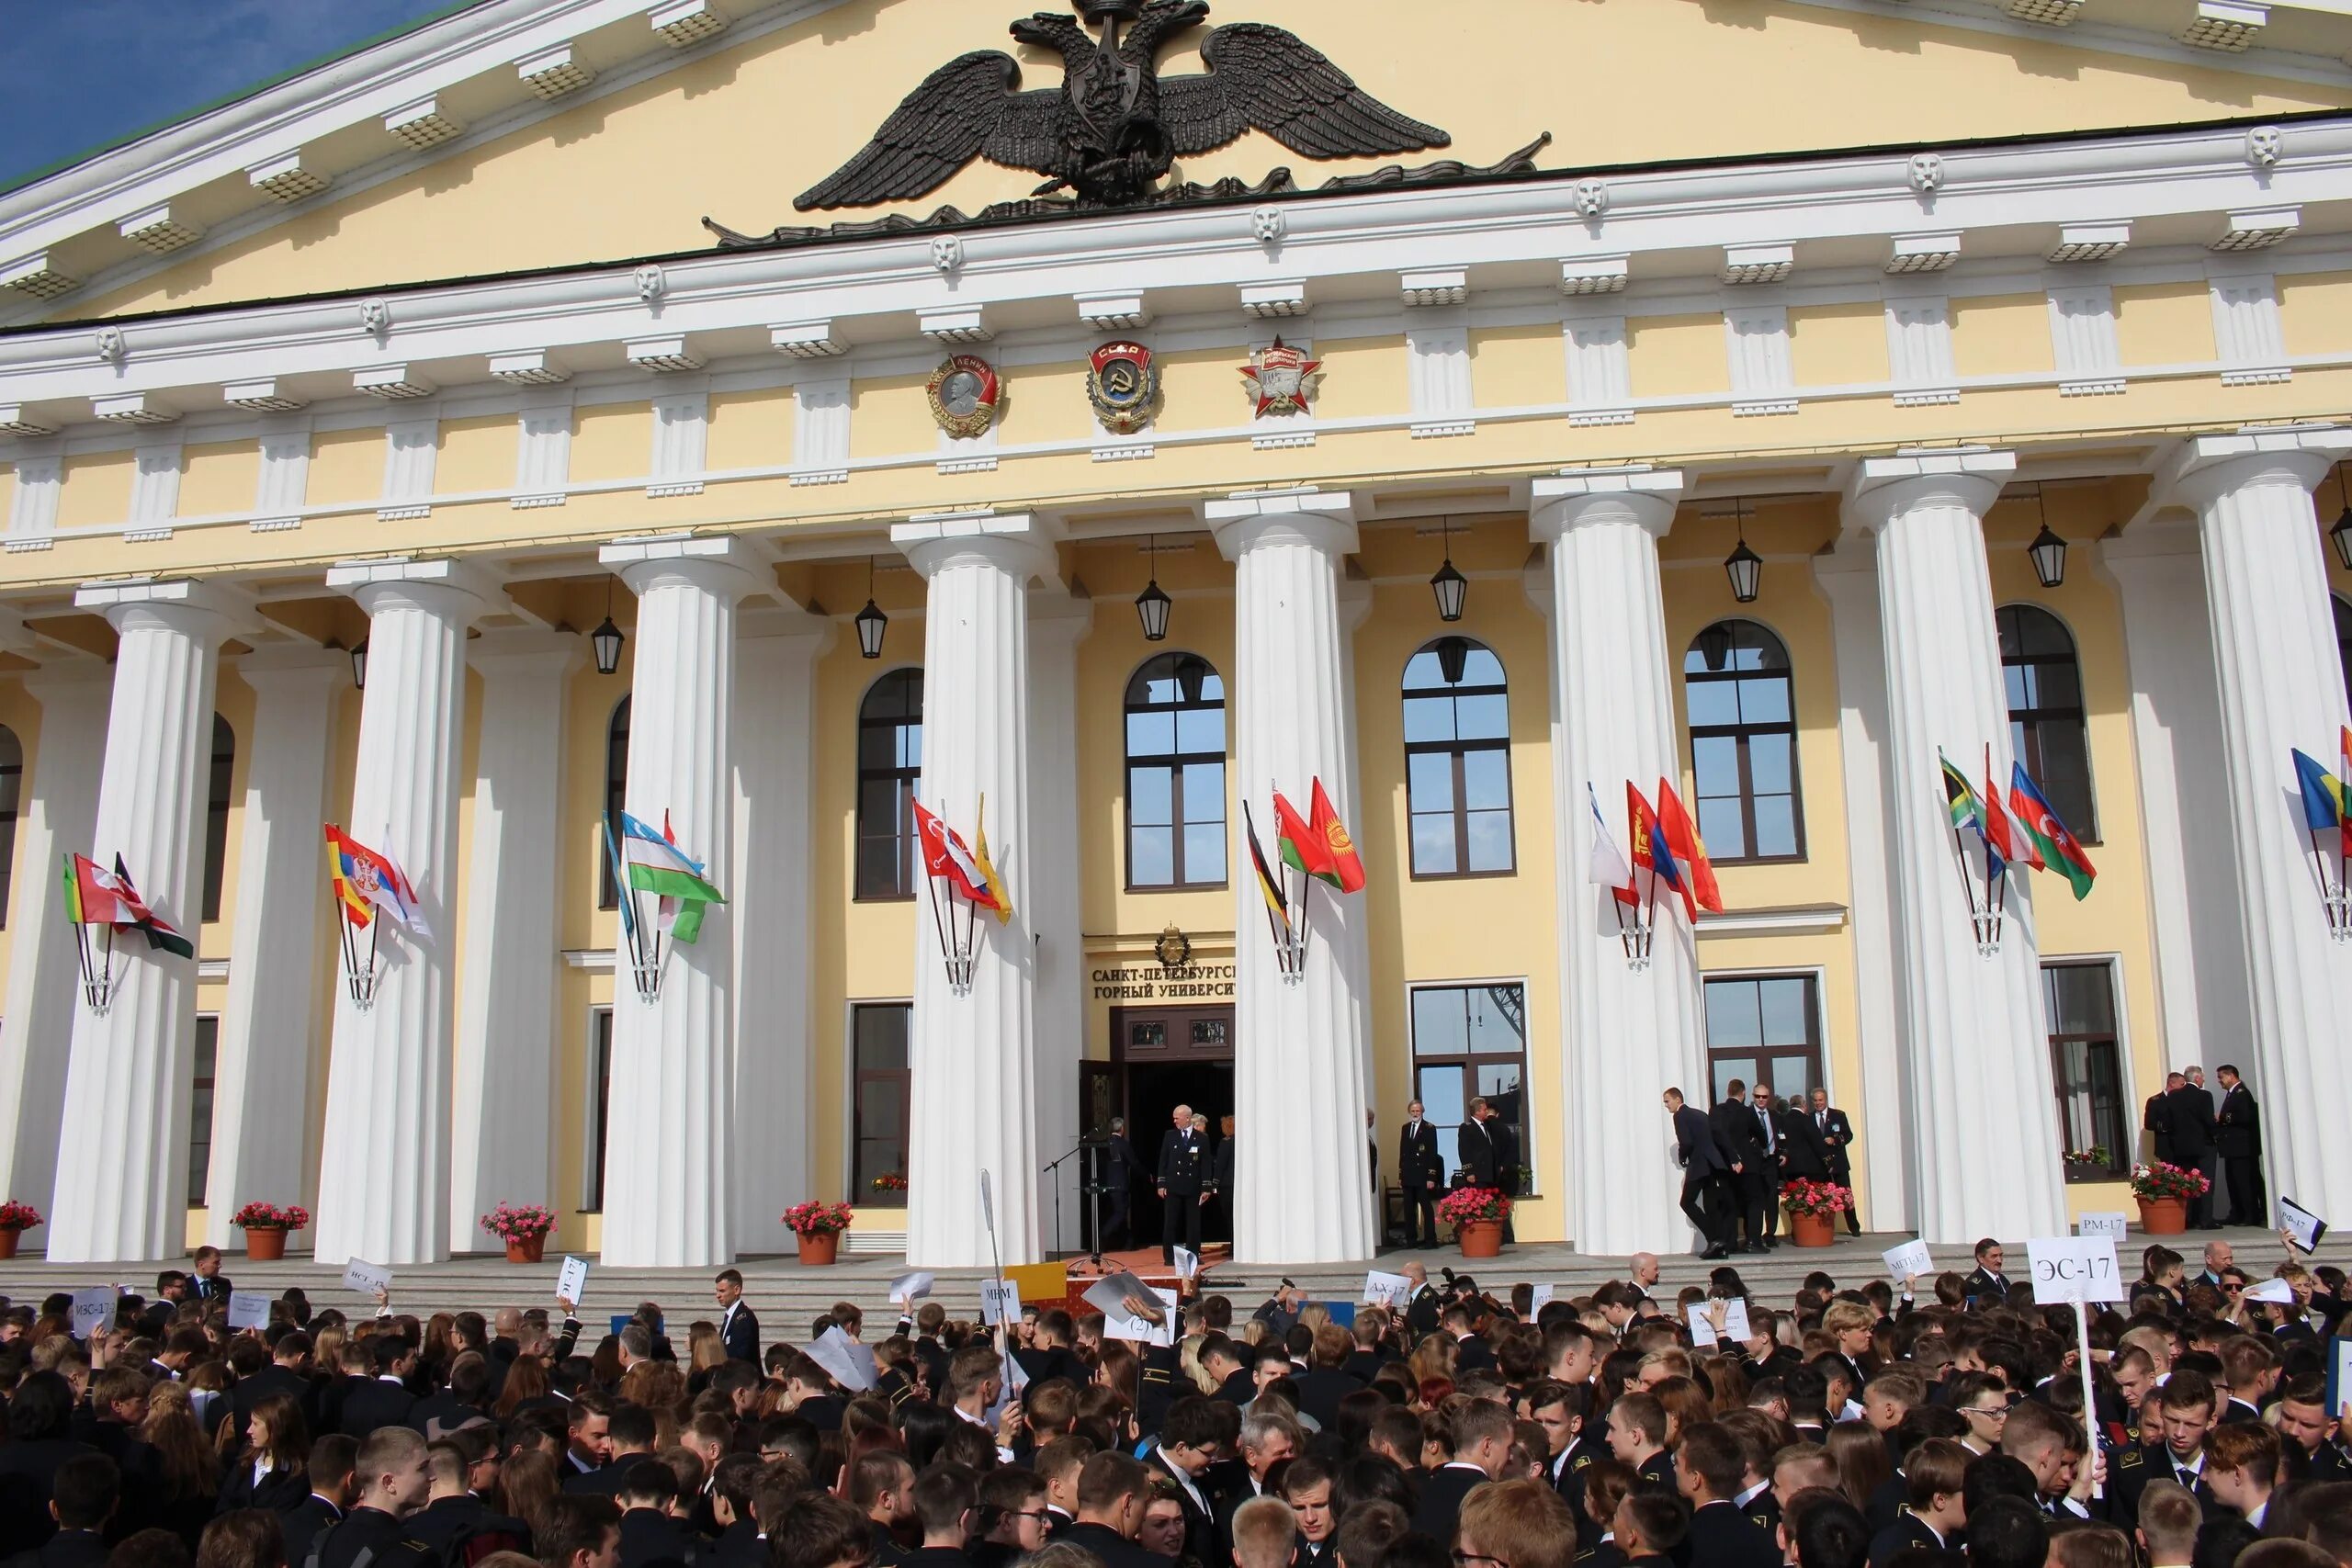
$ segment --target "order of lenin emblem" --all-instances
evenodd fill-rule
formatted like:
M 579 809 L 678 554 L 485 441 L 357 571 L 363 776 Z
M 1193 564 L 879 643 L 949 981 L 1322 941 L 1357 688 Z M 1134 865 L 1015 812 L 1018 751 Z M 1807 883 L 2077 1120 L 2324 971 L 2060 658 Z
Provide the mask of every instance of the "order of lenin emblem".
M 1320 375 L 1321 362 L 1308 357 L 1306 352 L 1286 344 L 1277 336 L 1271 346 L 1251 351 L 1250 363 L 1239 369 L 1255 400 L 1255 417 L 1307 412 L 1312 381 Z
M 987 433 L 996 415 L 1001 397 L 1001 382 L 991 365 L 980 357 L 969 355 L 956 355 L 944 361 L 930 378 L 926 388 L 931 409 L 940 428 L 953 438 L 970 439 Z
M 1151 351 L 1139 344 L 1123 340 L 1103 344 L 1091 354 L 1086 389 L 1102 426 L 1114 434 L 1133 434 L 1149 423 L 1159 389 L 1159 375 Z

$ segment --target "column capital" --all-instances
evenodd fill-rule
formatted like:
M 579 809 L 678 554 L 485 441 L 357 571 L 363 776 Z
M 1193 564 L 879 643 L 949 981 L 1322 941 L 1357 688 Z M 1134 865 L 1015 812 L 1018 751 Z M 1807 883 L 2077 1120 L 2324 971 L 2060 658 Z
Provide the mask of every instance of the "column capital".
M 263 645 L 243 655 L 228 666 L 249 686 L 259 692 L 297 691 L 324 686 L 334 687 L 348 684 L 351 675 L 350 656 L 343 650 L 299 643 Z
M 1657 538 L 1668 533 L 1687 481 L 1681 469 L 1658 469 L 1645 463 L 1565 469 L 1553 476 L 1535 479 L 1531 487 L 1530 532 L 1535 541 L 1549 544 L 1572 528 L 1590 525 L 1633 523 Z
M 1940 502 L 1960 506 L 1981 518 L 2018 467 L 2015 452 L 1976 446 L 1898 449 L 1893 456 L 1862 458 L 1856 468 L 1842 497 L 1842 509 L 1849 525 L 1874 531 L 1883 528 L 1894 514 L 1920 505 Z
M 729 536 L 673 534 L 624 538 L 600 548 L 599 562 L 615 569 L 633 592 L 640 597 L 657 588 L 684 586 L 695 588 L 732 602 L 774 586 L 774 577 L 766 556 L 750 542 Z
M 469 640 L 465 650 L 468 664 L 486 675 L 509 674 L 568 676 L 581 666 L 589 652 L 587 638 L 572 631 L 534 630 L 496 631 Z
M 83 584 L 74 594 L 75 608 L 99 611 L 119 634 L 139 627 L 158 627 L 205 639 L 214 648 L 230 637 L 252 628 L 257 622 L 250 594 L 220 582 L 185 579 L 134 579 Z
M 410 607 L 464 625 L 500 607 L 504 596 L 494 576 L 480 566 L 454 558 L 418 559 L 393 558 L 339 562 L 327 571 L 325 586 L 352 597 L 372 616 L 383 609 Z
M 1060 643 L 1074 647 L 1092 630 L 1094 605 L 1092 598 L 1066 592 L 1032 594 L 1029 600 L 1029 633 L 1033 648 L 1047 643 Z
M 999 513 L 989 509 L 916 513 L 891 527 L 890 539 L 926 582 L 940 571 L 957 566 L 988 566 L 1025 581 L 1032 577 L 1057 578 L 1059 568 L 1052 547 L 1062 533 L 1058 525 L 1035 513 Z
M 2335 464 L 2352 452 L 2352 429 L 2335 425 L 2312 424 L 2246 428 L 2233 434 L 2195 436 L 2186 440 L 2159 470 L 2152 494 L 2193 508 L 2201 508 L 2221 493 L 2254 483 L 2292 483 L 2312 491 Z
M 57 659 L 18 677 L 27 694 L 44 709 L 62 704 L 78 704 L 94 700 L 103 707 L 106 704 L 113 672 L 108 665 L 96 659 Z
M 814 615 L 803 609 L 763 605 L 749 608 L 738 615 L 736 634 L 739 649 L 749 642 L 788 643 L 803 639 L 812 643 L 814 651 L 820 656 L 829 649 L 838 635 L 838 623 L 829 617 Z
M 1316 486 L 1237 491 L 1222 500 L 1203 502 L 1201 512 L 1226 559 L 1234 560 L 1259 544 L 1303 545 L 1321 550 L 1336 558 L 1355 551 L 1358 547 L 1355 498 L 1346 491 L 1324 491 Z

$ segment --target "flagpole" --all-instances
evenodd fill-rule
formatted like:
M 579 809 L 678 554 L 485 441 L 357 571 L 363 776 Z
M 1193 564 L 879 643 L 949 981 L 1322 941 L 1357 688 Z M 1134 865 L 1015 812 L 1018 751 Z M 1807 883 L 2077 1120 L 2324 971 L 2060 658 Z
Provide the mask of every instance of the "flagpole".
M 1965 864 L 1965 853 L 1958 825 L 1952 825 L 1951 831 L 1955 858 L 1955 869 L 1962 885 L 1972 919 L 1972 933 L 1982 951 L 1983 937 L 1973 886 Z
M 2311 840 L 2315 858 L 2312 872 L 2321 896 L 2331 935 L 2342 939 L 2342 874 L 2340 871 L 2336 886 L 2331 888 L 2326 874 L 2327 852 L 2320 839 L 2320 829 L 2307 826 L 2307 834 Z

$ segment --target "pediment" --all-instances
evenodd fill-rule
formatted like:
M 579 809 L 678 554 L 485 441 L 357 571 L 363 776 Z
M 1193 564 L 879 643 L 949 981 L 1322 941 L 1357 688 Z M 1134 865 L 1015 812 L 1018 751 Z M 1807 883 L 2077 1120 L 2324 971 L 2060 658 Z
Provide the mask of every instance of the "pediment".
M 711 245 L 705 217 L 741 231 L 954 209 L 968 214 L 1033 195 L 1040 174 L 977 158 L 922 194 L 826 213 L 796 212 L 793 200 L 848 164 L 931 72 L 970 51 L 1003 51 L 1027 90 L 1060 88 L 1064 65 L 1056 51 L 1007 36 L 1020 4 L 988 0 L 486 0 L 483 4 L 220 111 L 1 197 L 0 279 L 40 255 L 66 287 L 38 300 L 17 289 L 11 319 L 64 319 L 214 305 L 693 252 Z M 1213 14 L 1157 53 L 1161 82 L 1200 78 L 1207 30 L 1234 22 L 1274 25 L 1320 51 L 1378 104 L 1446 132 L 1445 148 L 1325 159 L 1304 155 L 1256 128 L 1213 150 L 1175 158 L 1165 179 L 1254 186 L 1283 167 L 1302 189 L 1395 164 L 1493 164 L 1550 132 L 1537 166 L 1558 170 L 2025 136 L 2286 114 L 2352 104 L 2352 18 L 2272 6 L 2278 40 L 2234 54 L 2180 43 L 2167 33 L 2197 0 L 2088 0 L 2072 27 L 2036 26 L 1974 0 L 1905 5 L 1867 0 L 1499 0 L 1442 8 L 1420 0 L 1215 0 Z M 254 169 L 290 156 L 333 182 L 283 204 L 255 192 Z M 198 236 L 161 254 L 127 228 L 161 207 Z M 578 83 L 543 97 L 526 73 L 560 53 Z M 712 29 L 672 46 L 658 17 L 713 18 Z M 413 118 L 428 102 L 442 128 Z

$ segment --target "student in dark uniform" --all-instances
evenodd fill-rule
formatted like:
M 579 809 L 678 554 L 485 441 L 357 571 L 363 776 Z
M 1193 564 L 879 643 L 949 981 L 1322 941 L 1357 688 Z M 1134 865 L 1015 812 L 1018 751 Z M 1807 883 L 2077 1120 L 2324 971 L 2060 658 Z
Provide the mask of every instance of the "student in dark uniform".
M 1397 1169 L 1404 1200 L 1408 1245 L 1428 1248 L 1437 1246 L 1434 1204 L 1446 1176 L 1434 1126 L 1425 1119 L 1423 1103 L 1417 1099 L 1408 1105 L 1408 1120 L 1400 1130 Z
M 1197 1254 L 1201 1245 L 1201 1210 L 1208 1179 L 1208 1151 L 1204 1138 L 1193 1129 L 1192 1107 L 1179 1104 L 1172 1112 L 1172 1127 L 1163 1135 L 1157 1168 L 1157 1193 L 1163 1201 L 1162 1263 L 1173 1265 L 1173 1248 L 1180 1243 Z
M 1123 1241 L 1131 1239 L 1130 1213 L 1131 1190 L 1137 1164 L 1125 1118 L 1113 1118 L 1100 1159 L 1099 1180 L 1102 1186 L 1101 1239 L 1105 1246 L 1114 1236 Z
M 1971 1450 L 1952 1439 L 1931 1438 L 1916 1446 L 1905 1457 L 1902 1476 L 1905 1499 L 1894 1521 L 1872 1539 L 1869 1551 L 1871 1568 L 1881 1568 L 1899 1552 L 1917 1547 L 1942 1552 L 1965 1522 L 1963 1476 L 1973 1457 Z
M 2216 1119 L 2216 1142 L 2228 1180 L 2231 1211 L 2223 1222 L 2228 1224 L 2268 1227 L 2270 1220 L 2260 1168 L 2260 1129 L 2258 1107 L 2234 1065 L 2223 1064 L 2216 1071 L 2224 1093 Z

